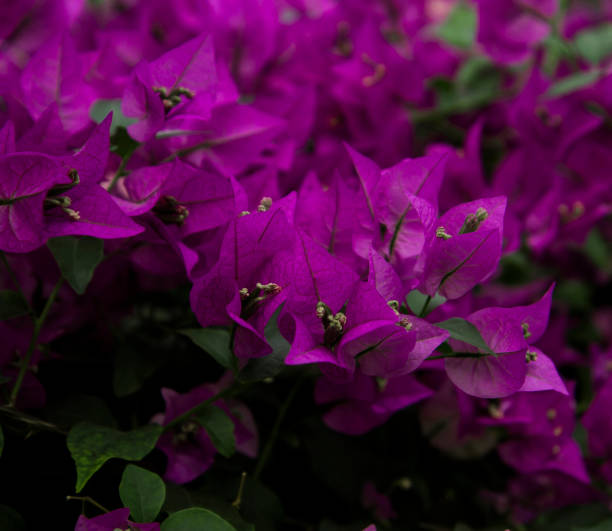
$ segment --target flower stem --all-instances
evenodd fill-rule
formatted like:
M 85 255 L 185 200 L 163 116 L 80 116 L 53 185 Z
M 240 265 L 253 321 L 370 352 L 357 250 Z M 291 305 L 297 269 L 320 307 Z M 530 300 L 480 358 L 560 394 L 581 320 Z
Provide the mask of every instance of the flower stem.
M 14 385 L 11 392 L 9 403 L 9 407 L 15 407 L 18 395 L 33 354 L 38 344 L 38 337 L 55 299 L 63 282 L 63 277 L 60 277 L 53 289 L 40 315 L 34 319 L 34 327 L 30 343 L 27 351 L 21 362 L 20 368 Z
M 258 479 L 270 455 L 279 433 L 280 427 L 285 416 L 302 383 L 303 379 L 301 378 L 296 382 L 279 411 L 269 437 L 257 463 L 253 475 L 253 479 Z
M 106 513 L 111 512 L 103 506 L 92 498 L 88 496 L 83 497 L 79 496 L 66 496 L 66 500 L 68 501 L 75 500 L 84 502 L 88 502 L 95 506 L 101 510 Z

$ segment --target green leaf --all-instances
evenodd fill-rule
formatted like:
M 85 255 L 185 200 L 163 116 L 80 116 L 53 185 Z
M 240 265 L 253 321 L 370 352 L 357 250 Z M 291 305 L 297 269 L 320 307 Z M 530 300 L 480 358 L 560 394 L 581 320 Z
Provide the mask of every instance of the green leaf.
M 28 307 L 21 295 L 13 290 L 0 290 L 0 320 L 6 320 L 25 315 L 29 312 Z
M 458 2 L 442 24 L 437 28 L 437 36 L 449 44 L 458 48 L 467 49 L 471 48 L 473 44 L 475 36 L 477 15 L 473 7 L 465 2 Z
M 138 461 L 145 457 L 154 447 L 163 430 L 162 426 L 150 425 L 128 432 L 122 432 L 111 428 L 100 426 L 87 422 L 83 422 L 74 426 L 69 433 L 67 439 L 67 446 L 75 462 L 77 471 L 76 492 L 80 492 L 92 475 L 108 460 L 112 458 L 119 458 L 131 461 Z
M 67 280 L 76 293 L 83 294 L 93 275 L 95 269 L 101 261 L 103 257 L 103 241 L 99 239 L 90 237 L 81 237 L 66 236 L 49 239 L 47 244 L 57 262 L 63 277 Z
M 417 316 L 420 316 L 427 300 L 428 296 L 417 290 L 413 290 L 406 295 L 406 302 L 411 311 Z M 437 293 L 429 302 L 427 306 L 427 313 L 432 311 L 446 301 L 446 298 Z
M 555 83 L 551 86 L 546 94 L 549 97 L 558 97 L 577 91 L 595 83 L 600 77 L 602 73 L 598 70 L 592 70 L 590 71 L 582 71 L 565 77 Z
M 166 488 L 162 479 L 156 474 L 132 464 L 128 464 L 125 469 L 119 487 L 119 495 L 124 506 L 129 508 L 133 519 L 137 522 L 153 522 L 158 515 L 164 503 L 166 494 Z
M 472 345 L 489 354 L 495 354 L 486 343 L 482 337 L 478 329 L 471 323 L 461 318 L 456 317 L 434 324 L 437 326 L 448 331 L 452 338 Z
M 612 248 L 607 243 L 597 228 L 593 228 L 589 233 L 583 248 L 584 252 L 597 267 L 604 271 L 609 271 L 612 267 Z
M 10 507 L 5 505 L 0 505 L 0 529 L 3 531 L 26 531 L 26 526 L 25 522 L 19 513 Z
M 234 423 L 225 412 L 216 406 L 210 405 L 201 414 L 197 415 L 196 419 L 206 430 L 213 444 L 218 452 L 225 457 L 230 457 L 235 451 L 235 446 Z
M 588 28 L 577 33 L 574 38 L 574 43 L 579 54 L 592 64 L 598 64 L 612 54 L 612 23 L 605 23 L 598 26 Z
M 221 328 L 201 328 L 199 329 L 187 329 L 179 330 L 178 332 L 190 338 L 192 342 L 209 354 L 223 367 L 229 369 L 235 366 L 235 359 L 230 349 L 230 333 L 227 329 Z
M 91 119 L 97 123 L 101 123 L 112 110 L 113 114 L 112 122 L 110 128 L 110 135 L 112 136 L 116 131 L 118 127 L 126 127 L 136 122 L 137 120 L 124 115 L 121 109 L 121 99 L 101 99 L 94 102 L 90 108 L 89 114 Z
M 161 525 L 161 531 L 194 531 L 198 530 L 215 531 L 236 531 L 236 529 L 225 520 L 216 514 L 206 509 L 200 508 L 189 508 L 174 513 L 167 518 Z
M 238 378 L 242 381 L 256 381 L 274 377 L 279 374 L 285 365 L 284 360 L 290 348 L 290 344 L 281 334 L 278 327 L 278 317 L 282 310 L 282 304 L 274 313 L 269 320 L 264 330 L 264 335 L 267 341 L 272 348 L 272 352 L 264 357 L 251 359 L 240 373 Z

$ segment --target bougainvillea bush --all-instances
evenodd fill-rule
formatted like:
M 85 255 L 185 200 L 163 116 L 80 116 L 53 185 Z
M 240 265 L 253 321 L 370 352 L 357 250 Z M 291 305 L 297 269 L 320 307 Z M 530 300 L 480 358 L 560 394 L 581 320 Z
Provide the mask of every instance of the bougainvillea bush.
M 600 0 L 26 0 L 0 4 L 0 529 L 150 530 L 501 530 L 612 530 L 612 3 Z

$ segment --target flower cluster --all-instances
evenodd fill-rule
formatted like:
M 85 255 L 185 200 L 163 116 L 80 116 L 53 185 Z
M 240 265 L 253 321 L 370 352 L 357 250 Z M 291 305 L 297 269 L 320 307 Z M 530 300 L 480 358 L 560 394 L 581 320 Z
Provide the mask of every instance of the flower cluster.
M 257 408 L 239 394 L 255 380 L 269 382 L 281 373 L 300 376 L 312 382 L 310 403 L 331 430 L 355 436 L 371 432 L 414 403 L 428 444 L 456 458 L 480 458 L 492 451 L 509 471 L 505 490 L 482 489 L 481 498 L 510 521 L 527 522 L 546 510 L 580 502 L 610 503 L 612 475 L 612 429 L 607 408 L 612 402 L 612 315 L 608 301 L 585 296 L 582 281 L 609 291 L 611 274 L 612 124 L 612 9 L 608 3 L 553 0 L 469 0 L 362 1 L 304 0 L 48 1 L 13 3 L 2 9 L 0 68 L 0 231 L 2 305 L 0 371 L 8 411 L 44 410 L 49 389 L 37 369 L 74 358 L 84 335 L 115 359 L 114 390 L 119 398 L 137 393 L 164 364 L 189 376 L 189 389 L 172 378 L 155 389 L 165 402 L 165 412 L 153 416 L 151 429 L 160 429 L 153 443 L 167 456 L 164 479 L 179 485 L 199 479 L 213 464 L 216 454 L 258 457 Z M 193 378 L 192 368 L 167 354 L 175 346 L 186 335 L 224 367 Z M 90 519 L 81 514 L 76 529 L 157 528 L 158 524 L 133 524 L 127 507 Z M 362 503 L 384 527 L 399 514 L 368 479 Z M 259 476 L 279 429 L 277 424 L 253 474 Z M 189 288 L 176 315 L 171 297 Z M 161 307 L 137 302 L 167 296 Z M 251 377 L 268 362 L 278 370 Z M 67 443 L 80 470 L 71 430 Z M 148 308 L 146 319 L 134 319 L 135 308 Z M 134 356 L 125 345 L 141 336 Z M 105 458 L 143 459 L 118 452 Z M 588 331 L 567 341 L 566 331 Z

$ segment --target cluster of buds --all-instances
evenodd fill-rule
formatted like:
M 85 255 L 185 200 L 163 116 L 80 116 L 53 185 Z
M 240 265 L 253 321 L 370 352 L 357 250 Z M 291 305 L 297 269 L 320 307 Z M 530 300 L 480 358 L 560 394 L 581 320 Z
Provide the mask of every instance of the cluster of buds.
M 52 208 L 58 207 L 69 216 L 73 221 L 80 221 L 80 216 L 79 212 L 71 208 L 72 201 L 70 197 L 59 195 L 75 187 L 80 183 L 80 179 L 78 173 L 75 169 L 70 169 L 68 175 L 72 182 L 65 184 L 59 184 L 54 186 L 48 191 L 47 196 L 44 200 L 43 204 L 45 209 L 48 210 Z
M 172 224 L 182 226 L 189 214 L 189 210 L 178 202 L 173 196 L 162 196 L 157 202 L 152 210 L 158 218 L 166 224 Z
M 182 102 L 182 95 L 192 100 L 195 95 L 193 91 L 185 87 L 177 87 L 169 91 L 164 87 L 153 87 L 153 91 L 160 95 L 166 114 L 167 113 Z
M 459 234 L 463 234 L 475 232 L 479 227 L 488 217 L 488 212 L 483 208 L 479 207 L 476 212 L 477 213 L 467 215 L 465 219 L 464 223 L 459 232 Z
M 245 319 L 252 315 L 257 307 L 258 304 L 270 298 L 279 294 L 282 290 L 281 286 L 275 283 L 270 283 L 264 284 L 257 282 L 254 289 L 243 288 L 239 290 L 241 301 L 241 317 Z
M 258 212 L 267 212 L 270 208 L 271 207 L 273 202 L 272 198 L 268 197 L 263 197 L 260 202 L 257 208 Z
M 316 315 L 321 321 L 325 330 L 324 337 L 324 344 L 331 347 L 339 340 L 343 333 L 346 325 L 347 319 L 345 314 L 341 312 L 334 314 L 329 307 L 321 301 L 318 301 L 316 308 Z

